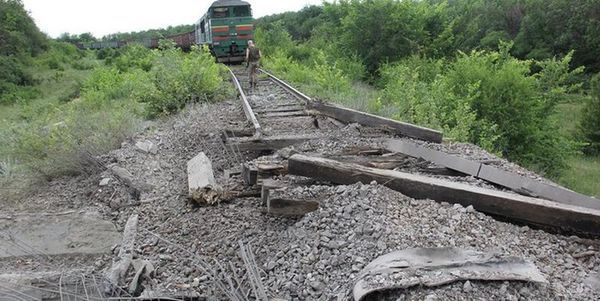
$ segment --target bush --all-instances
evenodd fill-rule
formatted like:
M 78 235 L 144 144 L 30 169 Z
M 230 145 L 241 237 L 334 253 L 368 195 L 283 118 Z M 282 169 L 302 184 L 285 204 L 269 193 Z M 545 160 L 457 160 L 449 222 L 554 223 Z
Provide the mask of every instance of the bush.
M 154 66 L 150 75 L 153 86 L 135 95 L 137 100 L 146 104 L 146 115 L 151 118 L 176 112 L 182 108 L 188 103 L 194 101 L 206 101 L 211 100 L 219 89 L 223 81 L 223 77 L 221 74 L 221 66 L 217 64 L 207 49 L 194 48 L 189 54 L 185 55 L 179 50 L 173 49 L 163 51 L 154 63 Z
M 596 74 L 591 80 L 590 85 L 591 91 L 591 95 L 584 108 L 580 128 L 585 140 L 589 144 L 583 149 L 587 154 L 594 155 L 600 155 L 600 74 Z
M 154 52 L 147 48 L 142 45 L 133 44 L 135 45 L 129 45 L 119 52 L 122 54 L 114 58 L 111 62 L 117 69 L 123 72 L 127 71 L 131 68 L 137 68 L 141 69 L 145 71 L 149 71 L 152 67 L 155 56 Z
M 415 57 L 381 69 L 383 91 L 374 108 L 401 120 L 444 130 L 447 136 L 456 140 L 478 144 L 488 150 L 552 176 L 556 176 L 564 168 L 566 157 L 572 153 L 573 148 L 567 139 L 558 134 L 556 122 L 550 116 L 554 110 L 558 99 L 562 98 L 568 90 L 564 86 L 571 74 L 568 69 L 559 67 L 567 65 L 569 59 L 549 61 L 542 64 L 542 72 L 532 76 L 530 71 L 533 61 L 519 61 L 508 54 L 509 45 L 504 45 L 499 52 L 473 52 L 469 54 L 461 54 L 453 61 L 442 60 L 434 61 Z

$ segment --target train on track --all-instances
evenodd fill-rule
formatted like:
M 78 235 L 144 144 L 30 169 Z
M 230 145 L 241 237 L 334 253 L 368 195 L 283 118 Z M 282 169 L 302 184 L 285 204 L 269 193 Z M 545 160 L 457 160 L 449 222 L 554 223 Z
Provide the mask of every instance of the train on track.
M 219 62 L 240 62 L 244 60 L 247 47 L 249 40 L 253 39 L 254 31 L 254 20 L 252 16 L 252 9 L 250 3 L 239 0 L 220 0 L 213 3 L 208 10 L 195 25 L 195 30 L 191 32 L 165 37 L 165 39 L 173 40 L 177 46 L 183 49 L 189 49 L 194 45 L 207 45 Z M 123 47 L 130 44 L 140 44 L 150 48 L 158 48 L 160 38 L 147 38 L 149 39 L 126 41 L 109 41 L 85 43 L 79 43 L 75 45 L 82 49 L 94 49 L 117 48 Z

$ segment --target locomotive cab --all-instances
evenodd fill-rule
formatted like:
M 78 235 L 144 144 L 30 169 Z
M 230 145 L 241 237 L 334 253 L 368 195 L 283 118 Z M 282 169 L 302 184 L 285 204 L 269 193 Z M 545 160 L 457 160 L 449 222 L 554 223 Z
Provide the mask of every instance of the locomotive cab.
M 196 25 L 196 43 L 200 45 L 208 45 L 212 52 L 219 62 L 240 62 L 244 60 L 248 42 L 253 38 L 253 23 L 252 12 L 250 4 L 244 1 L 236 0 L 221 0 L 213 3 L 206 14 L 202 17 Z

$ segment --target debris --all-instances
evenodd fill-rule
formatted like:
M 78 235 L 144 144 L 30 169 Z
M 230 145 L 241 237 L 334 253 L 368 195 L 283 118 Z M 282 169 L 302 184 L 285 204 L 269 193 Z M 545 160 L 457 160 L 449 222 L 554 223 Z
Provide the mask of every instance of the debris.
M 189 193 L 189 197 L 200 204 L 207 204 L 211 205 L 219 202 L 223 194 L 223 190 L 220 186 L 216 184 L 210 159 L 202 152 L 188 162 L 187 167 Z
M 122 240 L 118 255 L 113 261 L 112 267 L 106 272 L 106 278 L 107 284 L 105 292 L 109 294 L 112 293 L 114 289 L 121 286 L 123 281 L 124 281 L 132 262 L 134 250 L 135 240 L 137 234 L 138 220 L 138 215 L 136 214 L 130 216 L 125 226 L 123 234 L 123 240 Z
M 144 153 L 149 153 L 155 155 L 158 153 L 158 148 L 153 142 L 149 141 L 140 141 L 135 144 L 135 145 L 138 150 Z
M 379 257 L 365 267 L 358 277 L 353 290 L 354 300 L 359 301 L 375 292 L 397 289 L 404 289 L 416 286 L 423 286 L 432 287 L 449 284 L 453 282 L 465 280 L 502 281 L 508 280 L 513 281 L 523 281 L 539 283 L 546 283 L 546 279 L 533 263 L 516 257 L 503 257 L 493 253 L 485 253 L 455 248 L 416 248 L 392 252 Z M 467 281 L 463 286 L 463 290 L 470 293 L 473 289 L 471 283 Z
M 600 234 L 600 210 L 566 205 L 541 199 L 533 198 L 464 184 L 441 179 L 387 170 L 371 168 L 355 164 L 344 163 L 329 159 L 299 155 L 291 156 L 288 162 L 289 174 L 309 177 L 341 184 L 350 184 L 359 182 L 368 183 L 374 180 L 415 199 L 431 199 L 440 202 L 459 203 L 465 206 L 472 205 L 476 210 L 502 216 L 508 217 L 516 220 L 562 228 L 577 232 L 593 234 Z
M 128 290 L 130 295 L 136 296 L 140 295 L 142 291 L 141 282 L 143 280 L 142 276 L 149 278 L 155 270 L 154 266 L 147 260 L 132 260 L 132 264 L 136 272 L 135 275 L 131 281 Z
M 113 164 L 113 165 L 109 166 L 109 170 L 124 184 L 131 189 L 130 193 L 135 199 L 139 199 L 141 192 L 148 191 L 152 190 L 152 186 L 146 183 L 136 180 L 133 175 L 128 170 L 117 165 Z
M 110 178 L 104 178 L 100 181 L 99 186 L 103 187 L 109 185 L 112 179 Z

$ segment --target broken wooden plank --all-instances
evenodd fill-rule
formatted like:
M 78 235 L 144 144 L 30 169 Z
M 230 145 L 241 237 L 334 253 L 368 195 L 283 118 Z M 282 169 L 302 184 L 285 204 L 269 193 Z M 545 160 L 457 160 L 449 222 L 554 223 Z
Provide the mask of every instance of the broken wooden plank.
M 258 169 L 253 165 L 247 164 L 243 164 L 242 169 L 242 179 L 243 179 L 246 186 L 252 186 L 257 184 L 258 178 Z
M 250 164 L 247 163 L 242 165 L 242 178 L 247 186 L 252 186 L 257 184 L 261 179 L 269 178 L 274 176 L 287 174 L 287 165 L 280 163 L 256 162 Z
M 267 207 L 267 213 L 280 216 L 301 216 L 319 209 L 319 202 L 312 200 L 299 200 L 277 197 L 269 197 Z
M 510 189 L 518 193 L 530 196 L 539 197 L 558 202 L 564 204 L 583 207 L 600 210 L 600 200 L 557 186 L 548 184 L 491 166 L 445 153 L 423 147 L 411 142 L 396 140 L 393 139 L 386 142 L 386 148 L 394 152 L 398 152 L 429 161 L 446 167 Z
M 242 106 L 247 119 L 252 123 L 255 129 L 255 136 L 259 138 L 262 134 L 262 129 L 257 119 L 249 102 L 246 97 L 241 85 L 232 70 L 229 70 L 231 74 L 233 82 L 237 88 L 239 93 L 242 100 Z
M 263 203 L 263 205 L 268 206 L 268 202 L 271 189 L 276 189 L 280 188 L 285 187 L 284 184 L 281 183 L 277 181 L 270 179 L 265 179 L 262 184 L 261 191 L 261 199 Z
M 306 214 L 319 209 L 319 202 L 314 200 L 306 200 L 292 199 L 286 195 L 283 190 L 287 186 L 283 183 L 270 179 L 264 179 L 262 185 L 261 199 L 267 208 L 267 212 L 270 214 L 282 216 L 297 216 Z
M 187 163 L 189 197 L 193 200 L 201 204 L 214 204 L 219 202 L 220 198 L 223 194 L 223 189 L 216 183 L 210 159 L 202 152 Z
M 374 181 L 381 183 L 410 197 L 418 199 L 430 199 L 442 202 L 457 203 L 467 206 L 472 205 L 476 210 L 520 221 L 536 224 L 557 227 L 583 233 L 587 233 L 596 235 L 600 234 L 600 210 L 568 205 L 542 199 L 529 197 L 462 184 L 440 179 L 394 171 L 371 168 L 349 163 L 343 163 L 333 160 L 296 154 L 288 159 L 288 169 L 290 174 L 315 178 L 339 184 L 350 184 L 358 182 L 368 183 Z
M 265 137 L 261 139 L 247 138 L 228 139 L 228 144 L 233 147 L 237 150 L 242 151 L 272 151 L 284 148 L 290 146 L 304 143 L 304 142 L 312 140 L 319 138 L 319 136 L 311 135 L 301 135 L 297 136 L 293 135 L 287 136 L 281 136 Z
M 224 172 L 224 177 L 227 179 L 231 178 L 235 176 L 241 176 L 242 172 L 242 167 L 233 167 L 235 168 L 226 169 Z
M 409 137 L 437 143 L 441 143 L 443 136 L 441 132 L 431 129 L 378 116 L 350 109 L 321 102 L 312 102 L 312 101 L 307 104 L 308 109 L 317 111 L 321 114 L 337 119 L 346 123 L 359 123 L 359 124 L 371 127 L 382 127 L 391 130 L 397 134 Z

